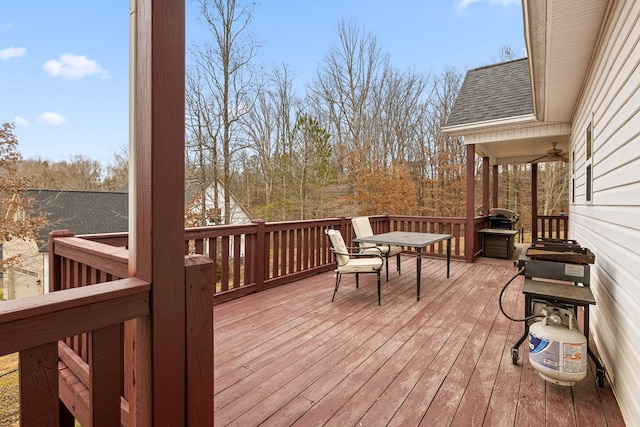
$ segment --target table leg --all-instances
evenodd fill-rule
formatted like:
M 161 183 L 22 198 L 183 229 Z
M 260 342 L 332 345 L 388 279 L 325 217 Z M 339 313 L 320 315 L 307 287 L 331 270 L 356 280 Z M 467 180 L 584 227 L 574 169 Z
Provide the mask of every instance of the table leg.
M 420 298 L 421 276 L 421 254 L 422 248 L 417 246 L 416 250 L 417 254 L 416 266 L 417 272 L 417 299 L 419 302 Z
M 451 277 L 450 276 L 450 268 L 451 248 L 451 239 L 447 239 L 447 249 L 446 247 L 447 255 L 447 278 Z

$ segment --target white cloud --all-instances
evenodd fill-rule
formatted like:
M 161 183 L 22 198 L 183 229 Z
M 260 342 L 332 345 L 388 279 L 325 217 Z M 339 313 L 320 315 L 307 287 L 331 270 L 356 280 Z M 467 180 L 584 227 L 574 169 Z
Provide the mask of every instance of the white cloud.
M 481 0 L 459 0 L 456 4 L 456 9 L 460 10 L 465 8 L 471 4 L 479 1 Z
M 14 119 L 14 122 L 17 127 L 27 127 L 29 126 L 29 122 L 27 119 L 20 116 L 16 116 Z
M 43 125 L 58 126 L 63 124 L 68 120 L 63 116 L 53 112 L 46 112 L 42 114 L 37 118 L 38 124 Z
M 109 78 L 108 71 L 101 66 L 97 61 L 88 59 L 86 56 L 76 55 L 67 53 L 61 55 L 58 60 L 53 59 L 46 62 L 43 67 L 52 77 L 62 77 L 68 79 L 80 79 L 86 76 L 96 75 L 102 78 Z
M 22 48 L 11 47 L 0 50 L 0 59 L 4 60 L 23 56 L 26 52 L 26 48 Z
M 504 6 L 516 5 L 520 4 L 521 0 L 459 0 L 456 4 L 456 9 L 461 10 L 474 3 L 487 2 L 491 4 L 496 4 Z

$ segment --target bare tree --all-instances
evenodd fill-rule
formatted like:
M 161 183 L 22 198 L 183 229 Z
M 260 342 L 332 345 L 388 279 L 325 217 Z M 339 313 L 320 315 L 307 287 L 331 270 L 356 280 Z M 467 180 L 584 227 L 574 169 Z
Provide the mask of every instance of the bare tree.
M 331 126 L 330 130 L 334 139 L 334 148 L 339 168 L 343 173 L 358 174 L 360 166 L 375 161 L 373 148 L 376 142 L 371 135 L 372 118 L 376 116 L 380 110 L 379 100 L 373 96 L 374 89 L 388 63 L 388 56 L 382 54 L 375 36 L 365 31 L 352 22 L 348 23 L 341 21 L 338 26 L 339 44 L 330 48 L 311 90 L 321 103 L 325 116 L 329 118 Z
M 462 75 L 452 67 L 446 69 L 432 80 L 431 95 L 422 133 L 424 148 L 422 153 L 425 181 L 422 195 L 421 204 L 424 214 L 429 215 L 458 216 L 464 215 L 465 197 L 465 174 L 466 152 L 460 138 L 448 136 L 442 133 L 441 129 L 446 123 L 455 101 L 462 82 Z
M 281 162 L 281 157 L 287 146 L 292 127 L 291 116 L 295 117 L 294 110 L 300 110 L 300 102 L 293 90 L 293 80 L 287 66 L 283 65 L 275 68 L 258 90 L 254 107 L 243 119 L 242 123 L 247 135 L 250 150 L 255 153 L 257 166 L 263 180 L 262 185 L 264 189 L 264 205 L 261 213 L 263 218 L 271 218 L 275 215 L 279 218 L 285 218 L 287 214 L 287 209 L 282 199 L 287 197 L 287 182 L 283 181 L 279 168 L 283 166 Z M 246 176 L 252 172 L 244 168 L 243 172 Z
M 423 75 L 413 72 L 402 72 L 391 67 L 387 67 L 374 95 L 379 100 L 373 104 L 380 105 L 379 113 L 374 119 L 374 131 L 375 139 L 379 141 L 375 156 L 377 163 L 384 169 L 389 168 L 392 164 L 399 163 L 407 164 L 414 160 L 413 153 L 418 143 L 417 128 L 421 119 L 422 105 L 425 101 L 425 92 L 427 80 Z
M 128 148 L 125 146 L 121 146 L 118 150 L 113 153 L 113 161 L 107 167 L 107 175 L 103 182 L 103 188 L 110 191 L 114 191 L 122 189 L 127 189 L 128 185 Z
M 497 56 L 492 56 L 490 59 L 490 63 L 499 63 L 514 60 L 519 58 L 523 56 L 517 54 L 517 52 L 511 47 L 507 45 L 501 45 L 498 52 Z
M 547 162 L 538 165 L 539 171 L 538 177 L 540 178 L 539 193 L 539 205 L 542 209 L 541 215 L 550 215 L 557 214 L 566 209 L 566 202 L 569 196 L 568 190 L 569 184 L 569 171 L 568 164 L 561 162 Z
M 207 225 L 206 190 L 211 185 L 216 183 L 219 177 L 218 160 L 218 143 L 220 130 L 219 109 L 209 81 L 203 74 L 207 69 L 203 62 L 199 62 L 187 73 L 185 102 L 186 110 L 186 132 L 185 153 L 187 177 L 187 189 L 195 195 L 194 200 L 188 201 L 190 212 L 194 202 L 198 204 L 197 209 L 199 213 L 196 218 L 189 212 L 189 222 L 193 224 Z M 221 223 L 220 213 L 221 211 L 218 205 L 218 185 L 213 185 L 214 193 L 213 201 L 214 205 L 213 212 L 215 223 Z
M 215 99 L 215 103 L 208 104 L 207 108 L 220 108 L 217 112 L 220 126 L 215 135 L 219 135 L 221 152 L 214 155 L 214 170 L 217 170 L 218 158 L 220 154 L 220 177 L 224 190 L 224 223 L 229 223 L 231 210 L 232 174 L 233 155 L 246 145 L 239 139 L 239 120 L 253 108 L 252 68 L 251 63 L 258 45 L 252 38 L 248 28 L 252 17 L 254 3 L 242 6 L 235 0 L 198 0 L 202 17 L 213 37 L 213 42 L 207 42 L 201 47 L 195 49 L 196 63 L 211 90 L 211 94 Z

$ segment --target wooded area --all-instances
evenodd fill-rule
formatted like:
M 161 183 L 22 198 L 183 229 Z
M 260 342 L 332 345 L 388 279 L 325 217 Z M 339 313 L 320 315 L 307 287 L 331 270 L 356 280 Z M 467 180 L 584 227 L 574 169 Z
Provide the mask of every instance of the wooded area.
M 266 71 L 256 59 L 260 48 L 251 30 L 252 4 L 234 0 L 198 0 L 203 20 L 212 34 L 208 42 L 189 49 L 186 74 L 186 177 L 202 191 L 219 181 L 225 189 L 224 206 L 218 206 L 217 193 L 214 198 L 215 212 L 227 214 L 215 223 L 229 223 L 230 194 L 234 195 L 253 217 L 269 221 L 377 214 L 381 213 L 438 216 L 465 216 L 465 173 L 466 151 L 460 138 L 444 135 L 442 131 L 464 78 L 464 72 L 451 67 L 431 73 L 395 68 L 375 36 L 353 22 L 342 21 L 337 24 L 337 42 L 327 50 L 314 79 L 302 88 L 285 64 Z M 33 188 L 100 190 L 127 190 L 127 148 L 115 152 L 112 164 L 106 166 L 79 154 L 62 163 L 30 158 L 21 163 L 20 174 L 31 178 Z M 567 209 L 568 174 L 564 163 L 539 164 L 539 214 L 555 214 Z M 530 213 L 530 165 L 500 166 L 500 206 L 516 210 L 524 220 Z M 501 46 L 497 58 L 488 58 L 487 64 L 516 58 L 511 48 Z M 480 182 L 481 160 L 476 158 L 476 173 Z M 481 206 L 481 195 L 476 190 L 476 207 Z M 209 215 L 202 205 L 201 216 Z

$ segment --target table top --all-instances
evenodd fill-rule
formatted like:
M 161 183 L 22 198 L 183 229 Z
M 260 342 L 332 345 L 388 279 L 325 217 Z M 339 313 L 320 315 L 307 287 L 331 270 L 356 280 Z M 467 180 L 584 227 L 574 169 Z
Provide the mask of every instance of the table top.
M 352 242 L 361 243 L 386 244 L 419 248 L 425 247 L 445 240 L 449 240 L 454 237 L 449 234 L 440 234 L 417 232 L 396 231 L 360 238 L 354 238 Z

